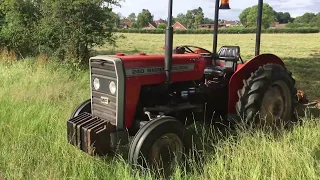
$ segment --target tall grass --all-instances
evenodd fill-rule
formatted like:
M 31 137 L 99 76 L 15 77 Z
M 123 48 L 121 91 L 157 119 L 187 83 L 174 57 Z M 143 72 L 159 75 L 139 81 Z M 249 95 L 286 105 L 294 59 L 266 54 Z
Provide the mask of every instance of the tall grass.
M 0 169 L 9 179 L 64 179 L 68 178 L 85 179 L 92 179 L 100 177 L 99 179 L 123 179 L 123 177 L 129 177 L 129 171 L 125 171 L 126 167 L 121 158 L 108 159 L 104 160 L 87 156 L 67 144 L 66 137 L 66 121 L 75 106 L 89 97 L 88 81 L 89 79 L 88 72 L 82 71 L 75 72 L 66 67 L 62 67 L 54 63 L 48 64 L 44 66 L 40 66 L 28 60 L 10 65 L 1 62 L 0 85 L 1 85 L 0 98 L 1 105 L 0 112 Z
M 0 62 L 0 171 L 9 179 L 105 179 L 109 180 L 126 179 L 153 179 L 151 174 L 140 174 L 129 167 L 126 161 L 125 152 L 119 151 L 117 156 L 103 158 L 91 157 L 68 144 L 66 138 L 66 121 L 75 107 L 80 103 L 90 97 L 89 86 L 89 72 L 85 70 L 75 70 L 66 64 L 43 61 L 47 57 L 43 57 L 38 60 L 32 59 L 16 62 Z M 304 125 L 295 127 L 292 131 L 285 131 L 276 137 L 257 131 L 241 131 L 234 135 L 227 136 L 223 138 L 217 138 L 217 134 L 212 128 L 196 126 L 194 141 L 206 146 L 205 150 L 198 147 L 202 156 L 187 160 L 191 167 L 191 171 L 186 172 L 183 167 L 177 170 L 172 179 L 258 179 L 320 179 L 320 125 L 317 119 L 309 117 L 304 119 Z M 303 72 L 294 69 L 298 78 L 306 76 Z M 316 96 L 319 91 L 310 91 Z M 311 78 L 310 82 L 319 81 Z M 288 50 L 294 53 L 294 49 Z

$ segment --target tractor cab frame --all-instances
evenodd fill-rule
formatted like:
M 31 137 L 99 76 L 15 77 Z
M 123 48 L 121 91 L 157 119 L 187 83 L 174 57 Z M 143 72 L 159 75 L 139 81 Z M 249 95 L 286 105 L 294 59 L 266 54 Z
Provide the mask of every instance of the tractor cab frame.
M 219 9 L 230 9 L 228 0 L 215 0 L 215 10 L 213 40 L 213 52 L 196 46 L 179 46 L 173 49 L 172 4 L 173 0 L 169 0 L 168 9 L 168 25 L 166 29 L 165 44 L 165 55 L 147 55 L 143 53 L 136 55 L 125 55 L 120 53 L 112 56 L 101 55 L 90 58 L 90 82 L 91 98 L 77 106 L 67 122 L 68 142 L 91 155 L 104 155 L 111 154 L 116 146 L 129 144 L 129 139 L 133 138 L 130 144 L 129 157 L 130 165 L 160 169 L 166 174 L 170 174 L 173 170 L 175 159 L 181 160 L 188 150 L 191 141 L 185 135 L 185 128 L 195 121 L 205 121 L 214 114 L 217 119 L 221 117 L 230 124 L 230 117 L 242 118 L 246 122 L 261 125 L 286 125 L 292 123 L 296 95 L 295 82 L 291 75 L 280 58 L 272 54 L 260 54 L 260 46 L 263 0 L 258 1 L 257 29 L 256 38 L 255 57 L 245 62 L 241 59 L 239 46 L 223 46 L 217 53 Z M 161 166 L 157 163 L 161 161 Z

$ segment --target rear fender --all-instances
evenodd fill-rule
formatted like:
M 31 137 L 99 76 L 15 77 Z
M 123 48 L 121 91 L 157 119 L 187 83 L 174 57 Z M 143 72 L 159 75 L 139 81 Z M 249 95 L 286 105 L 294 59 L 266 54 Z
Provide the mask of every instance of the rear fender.
M 251 73 L 255 72 L 259 67 L 264 65 L 267 64 L 277 64 L 281 65 L 285 67 L 284 63 L 283 62 L 280 58 L 275 55 L 271 54 L 261 54 L 251 59 L 243 64 L 239 64 L 236 71 L 231 78 L 229 84 L 229 92 L 228 111 L 229 115 L 235 115 L 237 114 L 235 106 L 237 101 L 239 100 L 237 92 L 243 87 L 243 81 L 244 79 L 248 79 L 251 75 Z

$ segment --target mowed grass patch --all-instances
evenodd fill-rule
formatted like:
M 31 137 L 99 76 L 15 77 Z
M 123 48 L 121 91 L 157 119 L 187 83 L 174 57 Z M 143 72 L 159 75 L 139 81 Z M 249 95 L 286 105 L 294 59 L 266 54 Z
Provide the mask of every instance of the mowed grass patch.
M 88 70 L 75 71 L 65 65 L 54 63 L 50 63 L 40 66 L 31 60 L 9 64 L 0 62 L 0 103 L 0 171 L 4 173 L 8 179 L 108 179 L 151 179 L 151 175 L 140 175 L 130 169 L 126 162 L 126 156 L 119 156 L 103 158 L 90 157 L 68 144 L 66 138 L 66 121 L 75 107 L 83 101 L 90 97 L 89 84 L 89 74 Z M 212 147 L 204 151 L 204 157 L 197 161 L 191 159 L 192 169 L 197 170 L 187 173 L 183 170 L 177 170 L 172 179 L 290 179 L 319 179 L 320 147 L 320 128 L 319 119 L 305 118 L 306 123 L 302 126 L 298 126 L 291 132 L 285 132 L 276 138 L 259 132 L 242 132 L 237 135 L 218 140 L 210 131 L 199 130 L 199 134 L 194 134 L 204 143 Z M 315 72 L 312 76 L 307 73 L 318 71 L 319 60 L 314 49 L 319 49 L 317 42 L 319 35 L 295 35 L 301 42 L 289 41 L 298 47 L 294 49 L 287 49 L 292 45 L 285 42 L 290 39 L 288 35 L 276 35 L 270 39 L 279 39 L 285 45 L 287 53 L 282 54 L 288 67 L 293 73 L 297 80 L 299 87 L 305 86 L 304 90 L 315 97 L 320 97 L 318 93 L 320 86 L 315 83 L 319 81 Z M 150 35 L 149 39 L 158 39 L 158 44 L 154 44 L 144 47 L 150 51 L 143 50 L 138 38 L 133 35 L 131 40 L 127 39 L 122 46 L 120 40 L 118 51 L 125 51 L 133 53 L 141 51 L 149 53 L 161 53 L 163 44 L 162 36 Z M 190 44 L 191 39 L 196 45 L 210 49 L 211 35 L 177 35 L 178 44 Z M 242 50 L 243 58 L 254 54 L 254 35 L 237 35 L 233 38 L 239 39 L 243 43 Z M 264 39 L 262 48 L 277 50 L 272 43 L 267 44 Z M 207 44 L 202 46 L 199 41 L 193 40 L 194 37 L 206 38 Z M 297 53 L 303 44 L 310 44 L 311 48 L 307 49 L 302 53 Z M 229 35 L 220 35 L 221 41 L 227 40 Z M 125 43 L 137 43 L 136 47 L 125 44 Z M 152 47 L 159 47 L 159 50 L 151 51 Z M 303 84 L 306 80 L 311 84 Z M 304 70 L 298 67 L 304 65 Z M 280 54 L 283 49 L 278 49 Z
M 320 48 L 320 33 L 316 34 L 261 34 L 261 53 L 273 53 L 283 58 L 285 57 L 300 58 L 309 58 L 311 53 L 319 52 Z M 126 38 L 120 39 L 117 43 L 118 48 L 108 45 L 96 49 L 103 54 L 113 54 L 116 52 L 121 52 L 131 54 L 140 52 L 151 53 L 164 54 L 164 50 L 162 48 L 165 44 L 165 34 L 137 34 L 125 33 L 117 35 L 122 35 Z M 218 48 L 224 45 L 233 45 L 241 47 L 241 53 L 244 59 L 248 59 L 254 56 L 255 48 L 255 34 L 218 34 Z M 180 45 L 196 45 L 212 51 L 213 35 L 205 34 L 207 35 L 191 34 L 174 34 L 174 47 Z
M 310 98 L 320 98 L 320 33 L 315 34 L 261 34 L 261 53 L 271 53 L 276 55 L 283 59 L 289 70 L 292 71 L 294 77 L 297 81 L 298 88 L 303 89 L 308 94 Z M 120 39 L 117 43 L 117 47 L 107 46 L 96 49 L 98 54 L 113 54 L 117 52 L 120 52 L 128 54 L 136 54 L 140 52 L 144 52 L 148 54 L 164 54 L 164 50 L 161 48 L 164 46 L 165 34 L 138 34 L 124 33 L 126 34 L 119 34 L 125 36 L 125 39 Z M 241 56 L 245 61 L 251 59 L 255 53 L 255 34 L 218 34 L 218 49 L 224 45 L 232 45 L 241 47 Z M 213 35 L 200 35 L 194 34 L 190 35 L 180 34 L 174 34 L 174 47 L 180 45 L 195 45 L 212 51 L 212 47 Z

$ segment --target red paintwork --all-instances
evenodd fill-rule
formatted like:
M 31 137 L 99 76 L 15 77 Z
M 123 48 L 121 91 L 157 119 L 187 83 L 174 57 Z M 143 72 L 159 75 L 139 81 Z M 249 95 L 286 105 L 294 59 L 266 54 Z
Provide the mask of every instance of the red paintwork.
M 274 55 L 270 54 L 264 54 L 255 57 L 248 61 L 244 64 L 239 64 L 236 71 L 231 78 L 229 84 L 229 90 L 228 113 L 231 114 L 236 114 L 235 105 L 238 99 L 237 91 L 242 88 L 243 85 L 242 80 L 247 78 L 256 70 L 261 66 L 268 63 L 274 63 L 279 64 L 284 66 L 284 64 L 280 58 Z M 146 85 L 153 85 L 163 83 L 166 79 L 164 72 L 163 74 L 156 74 L 140 76 L 136 76 L 126 77 L 126 99 L 125 120 L 125 124 L 126 128 L 131 128 L 133 123 L 137 104 L 138 103 L 141 87 L 141 86 Z M 172 63 L 173 65 L 194 63 L 195 65 L 194 71 L 180 72 L 172 72 L 171 79 L 174 82 L 179 82 L 194 80 L 200 80 L 203 76 L 204 68 L 208 65 L 212 65 L 212 59 L 207 59 L 198 54 L 173 54 L 173 58 Z M 146 55 L 145 53 L 141 53 L 141 55 L 133 55 L 127 56 L 119 53 L 117 57 L 122 59 L 125 69 L 139 68 L 144 67 L 164 67 L 164 55 Z M 219 64 L 223 67 L 223 62 Z
M 158 74 L 139 76 L 132 76 L 126 78 L 126 107 L 125 124 L 127 128 L 130 128 L 132 125 L 139 97 L 141 86 L 146 85 L 159 84 L 164 82 L 166 77 L 164 73 L 162 74 Z M 172 72 L 171 79 L 174 82 L 181 82 L 191 80 L 198 80 L 202 78 L 204 69 L 207 63 L 212 61 L 203 59 L 200 55 L 196 54 L 174 54 L 172 61 L 173 65 L 194 63 L 195 65 L 194 71 L 182 72 Z M 137 68 L 146 67 L 164 67 L 164 55 L 142 55 L 118 56 L 122 59 L 125 69 Z
M 264 54 L 257 56 L 248 61 L 243 64 L 239 64 L 237 67 L 237 70 L 233 75 L 230 80 L 229 85 L 229 92 L 228 113 L 231 114 L 236 114 L 235 104 L 239 99 L 237 93 L 237 91 L 243 87 L 243 79 L 246 79 L 250 77 L 251 73 L 256 71 L 259 67 L 265 64 L 271 63 L 280 65 L 285 66 L 282 60 L 278 57 L 272 54 Z

